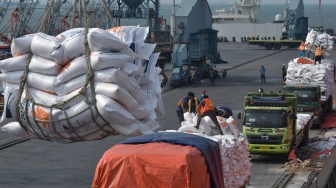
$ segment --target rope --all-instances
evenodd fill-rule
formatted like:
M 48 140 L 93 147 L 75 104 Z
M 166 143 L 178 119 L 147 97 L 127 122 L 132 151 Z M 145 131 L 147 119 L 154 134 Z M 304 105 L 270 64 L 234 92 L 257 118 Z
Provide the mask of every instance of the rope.
M 106 134 L 105 136 L 118 134 L 100 114 L 97 107 L 97 104 L 94 81 L 94 72 L 91 66 L 90 56 L 91 52 L 88 43 L 88 28 L 86 6 L 85 0 L 84 1 L 84 10 L 85 32 L 85 43 L 84 41 L 86 56 L 86 60 L 88 68 L 86 80 L 82 89 L 75 95 L 60 104 L 56 103 L 51 105 L 41 104 L 34 101 L 32 96 L 29 93 L 29 87 L 27 80 L 29 69 L 29 65 L 31 61 L 33 54 L 29 51 L 28 56 L 23 73 L 20 79 L 16 110 L 18 115 L 17 120 L 22 128 L 28 132 L 34 135 L 39 139 L 52 141 L 55 140 L 64 142 L 64 139 L 68 139 L 72 141 L 79 141 L 78 138 L 82 141 L 85 141 L 84 137 L 96 134 L 97 132 L 102 131 Z M 92 119 L 98 130 L 92 131 L 86 134 L 81 136 L 76 130 L 82 128 L 86 128 L 82 126 L 76 127 L 71 124 L 70 119 L 84 112 L 89 109 L 90 110 Z M 83 96 L 88 107 L 77 113 L 71 116 L 68 115 L 65 108 L 65 104 L 78 97 L 79 96 Z M 75 138 L 68 138 L 64 136 L 57 130 L 57 126 L 62 126 L 56 123 L 58 121 L 65 121 L 67 122 L 67 126 L 71 132 L 77 137 Z M 44 120 L 40 117 L 36 117 L 36 113 L 35 111 L 37 107 L 41 107 L 48 108 L 49 110 L 50 119 Z M 54 121 L 53 112 L 54 109 L 59 109 L 63 111 L 66 118 Z M 97 117 L 99 117 L 104 121 L 104 125 L 100 126 L 97 122 Z M 46 15 L 48 15 L 54 1 L 52 0 Z M 32 117 L 29 117 L 29 108 L 31 104 L 32 110 Z M 113 131 L 109 131 L 104 129 L 107 125 Z M 25 98 L 21 100 L 21 96 L 25 90 Z M 23 120 L 25 120 L 28 125 L 24 126 Z M 88 92 L 88 88 L 91 94 L 89 99 Z M 57 135 L 59 136 L 59 138 L 50 136 Z M 46 23 L 46 16 L 43 22 Z M 97 115 L 96 116 L 94 110 L 96 110 Z M 88 87 L 90 83 L 90 89 Z M 35 122 L 35 125 L 31 124 Z M 54 130 L 49 130 L 52 128 Z M 51 135 L 48 134 L 49 131 Z M 40 28 L 42 28 L 42 24 Z
M 72 13 L 72 18 L 70 30 L 71 29 L 75 27 L 75 15 L 77 3 L 77 0 L 74 0 L 74 3 Z
M 99 113 L 97 106 L 96 96 L 95 92 L 94 77 L 94 73 L 90 61 L 91 63 L 90 56 L 91 52 L 88 43 L 88 25 L 87 20 L 86 5 L 84 2 L 84 16 L 85 36 L 85 42 L 84 42 L 86 54 L 86 60 L 88 68 L 86 79 L 86 81 L 82 89 L 81 93 L 86 93 L 86 89 L 88 86 L 88 84 L 90 84 L 91 92 L 91 104 L 92 104 L 99 115 L 103 120 L 106 123 L 104 124 L 108 124 L 108 123 Z M 109 134 L 105 129 L 104 131 L 104 126 L 102 127 L 96 122 L 96 118 L 94 116 L 93 110 L 90 108 L 91 115 L 94 122 L 100 130 L 108 134 Z M 89 103 L 89 101 L 87 95 L 84 95 L 86 98 Z
M 17 99 L 16 103 L 17 121 L 24 130 L 28 132 L 27 128 L 22 124 L 20 116 L 21 116 L 20 110 L 21 102 L 21 98 L 27 78 L 28 74 L 29 65 L 32 57 L 32 53 L 30 52 L 29 51 L 28 56 L 24 69 L 24 71 L 21 77 L 20 76 L 19 90 Z M 27 104 L 24 105 L 27 106 Z
M 112 27 L 116 27 L 116 25 L 111 14 L 109 9 L 108 8 L 106 1 L 107 0 L 103 0 L 103 3 L 106 11 L 108 15 L 108 16 L 112 22 L 113 23 Z
M 45 18 L 44 18 L 42 23 L 39 28 L 38 31 L 42 31 L 41 30 L 45 24 L 48 16 L 50 12 L 52 5 L 53 7 L 54 1 L 55 0 L 52 0 L 45 15 Z

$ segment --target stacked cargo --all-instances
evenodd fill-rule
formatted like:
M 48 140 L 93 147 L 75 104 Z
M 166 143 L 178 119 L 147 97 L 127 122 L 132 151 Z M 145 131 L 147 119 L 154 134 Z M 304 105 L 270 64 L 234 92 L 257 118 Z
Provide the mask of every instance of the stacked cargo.
M 307 50 L 310 52 L 316 53 L 315 52 L 315 50 L 318 45 L 319 45 L 322 47 L 322 51 L 323 55 L 327 56 L 331 55 L 329 53 L 333 50 L 333 46 L 334 42 L 333 37 L 326 33 L 321 33 L 323 34 L 318 33 L 317 31 L 311 30 L 308 34 L 305 41 L 305 46 L 306 44 L 305 50 Z
M 2 130 L 15 130 L 21 132 L 27 132 L 34 137 L 44 140 L 66 143 L 81 141 L 101 139 L 111 135 L 120 134 L 128 136 L 150 133 L 159 127 L 156 121 L 156 112 L 164 113 L 160 86 L 162 78 L 158 75 L 162 71 L 155 67 L 159 54 L 152 54 L 156 45 L 143 43 L 148 32 L 148 28 L 136 27 L 131 26 L 132 31 L 127 37 L 96 28 L 88 29 L 87 35 L 84 28 L 77 28 L 66 31 L 55 37 L 40 33 L 24 36 L 13 40 L 12 49 L 13 57 L 0 62 L 0 80 L 5 86 L 5 111 L 1 118 Z M 133 45 L 137 49 L 130 50 Z
M 288 65 L 286 80 L 286 85 L 305 84 L 321 85 L 321 90 L 324 95 L 321 95 L 321 101 L 326 101 L 328 98 L 333 92 L 335 88 L 334 79 L 334 70 L 335 66 L 333 61 L 328 59 L 323 59 L 321 64 L 313 65 L 315 64 L 302 64 L 298 63 L 299 58 L 292 60 L 291 60 Z
M 188 112 L 184 114 L 185 120 L 181 123 L 181 127 L 176 132 L 180 132 L 188 133 L 204 137 L 212 140 L 218 143 L 220 147 L 222 163 L 223 170 L 224 182 L 225 187 L 242 187 L 249 181 L 250 177 L 250 170 L 251 164 L 248 149 L 247 141 L 237 128 L 235 120 L 231 117 L 227 119 L 226 118 L 218 117 L 217 118 L 221 126 L 222 131 L 225 135 L 219 135 L 213 130 L 216 126 L 208 116 L 204 117 L 201 121 L 199 129 L 194 128 L 197 120 L 197 116 Z M 175 132 L 174 130 L 166 130 L 169 132 Z

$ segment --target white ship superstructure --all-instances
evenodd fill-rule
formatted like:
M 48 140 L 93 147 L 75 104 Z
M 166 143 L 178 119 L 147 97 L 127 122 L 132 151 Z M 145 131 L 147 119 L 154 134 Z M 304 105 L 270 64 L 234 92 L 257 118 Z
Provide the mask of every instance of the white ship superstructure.
M 233 7 L 224 8 L 220 10 L 215 10 L 215 14 L 213 16 L 213 23 L 258 23 L 259 19 L 258 10 L 260 6 L 261 0 L 241 0 L 241 2 L 239 3 L 235 2 L 233 6 Z

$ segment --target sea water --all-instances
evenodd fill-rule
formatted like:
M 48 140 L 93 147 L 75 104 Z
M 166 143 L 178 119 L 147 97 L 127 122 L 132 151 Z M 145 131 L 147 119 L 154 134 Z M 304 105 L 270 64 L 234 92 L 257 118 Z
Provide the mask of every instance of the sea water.
M 326 28 L 331 28 L 336 30 L 336 23 L 334 19 L 336 15 L 336 4 L 322 4 L 321 8 L 320 17 L 319 14 L 319 10 L 317 2 L 316 4 L 308 4 L 304 5 L 305 11 L 304 13 L 306 17 L 309 17 L 308 22 L 308 26 L 318 25 L 322 25 Z M 259 8 L 259 15 L 260 23 L 270 23 L 274 21 L 276 14 L 284 15 L 284 11 L 285 5 L 277 4 L 262 4 Z M 46 4 L 40 3 L 35 10 L 28 24 L 30 28 L 36 27 L 35 25 L 40 19 L 42 15 L 46 8 Z M 167 24 L 170 24 L 170 21 L 172 13 L 172 4 L 160 4 L 159 16 L 167 20 Z M 5 32 L 5 23 L 9 27 L 10 16 L 11 13 L 17 4 L 11 3 L 10 9 L 7 11 L 6 15 L 0 24 L 0 32 Z M 121 25 L 137 25 L 146 26 L 147 24 L 146 19 L 121 19 Z M 217 3 L 215 4 L 210 2 L 209 5 L 212 12 L 215 13 L 215 10 L 226 8 L 231 5 L 223 3 Z M 7 27 L 7 32 L 9 32 L 9 28 Z M 59 25 L 61 23 L 55 23 Z

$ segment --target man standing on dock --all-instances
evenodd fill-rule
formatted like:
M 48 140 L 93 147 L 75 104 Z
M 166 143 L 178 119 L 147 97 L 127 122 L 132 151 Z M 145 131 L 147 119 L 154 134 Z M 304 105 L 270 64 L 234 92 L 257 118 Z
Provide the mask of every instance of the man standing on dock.
M 286 75 L 287 73 L 285 64 L 283 64 L 282 69 L 282 77 L 284 83 L 286 79 Z
M 265 71 L 266 71 L 263 65 L 262 65 L 260 69 L 260 74 L 262 83 L 265 83 L 266 85 L 265 75 Z

